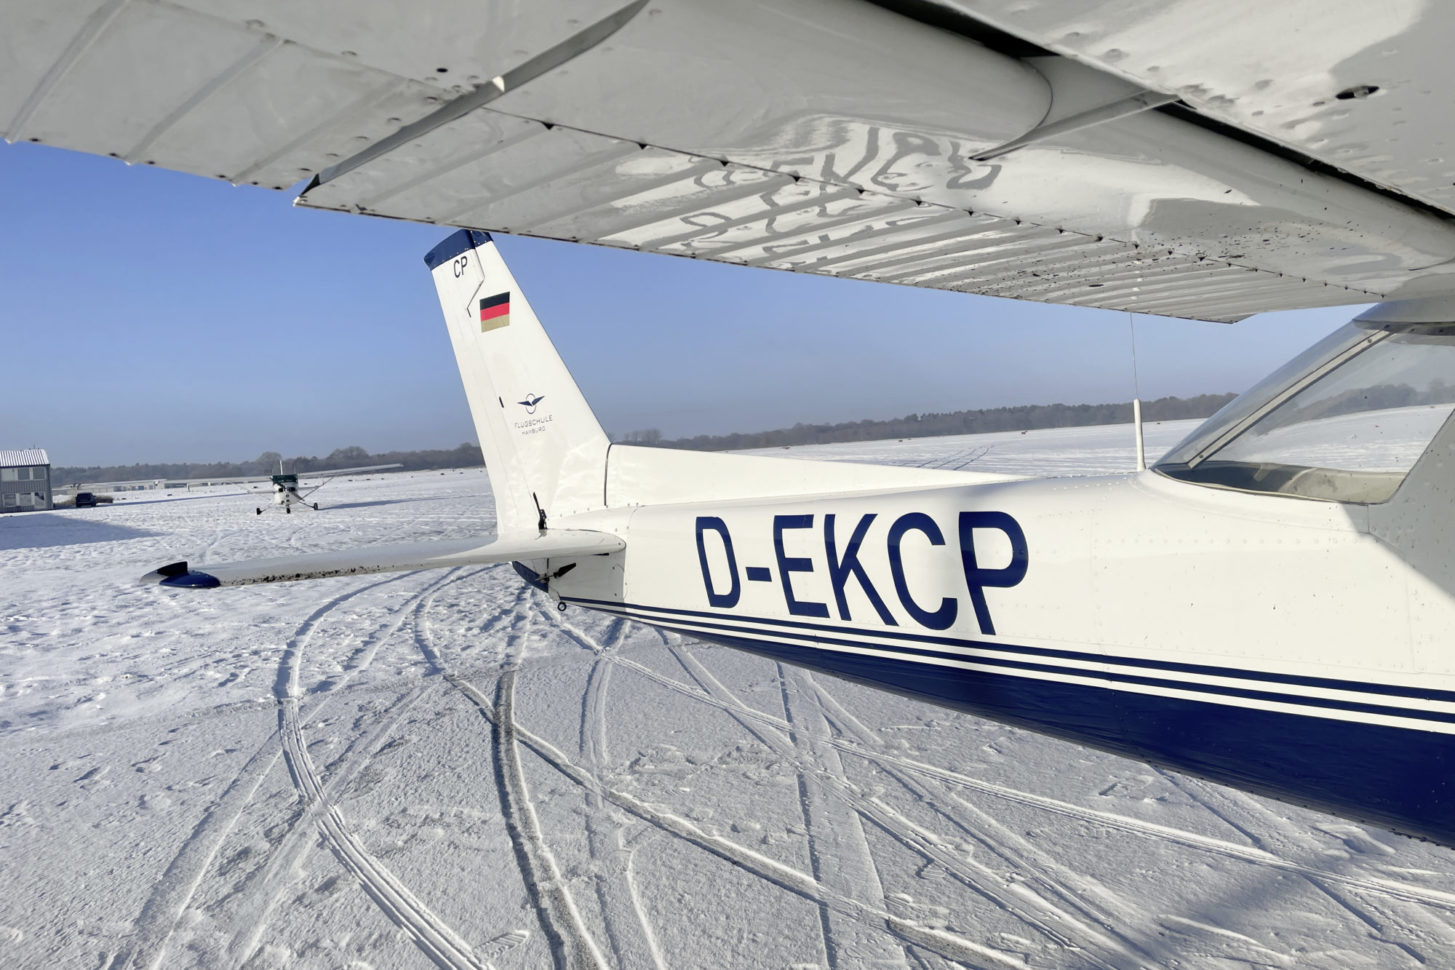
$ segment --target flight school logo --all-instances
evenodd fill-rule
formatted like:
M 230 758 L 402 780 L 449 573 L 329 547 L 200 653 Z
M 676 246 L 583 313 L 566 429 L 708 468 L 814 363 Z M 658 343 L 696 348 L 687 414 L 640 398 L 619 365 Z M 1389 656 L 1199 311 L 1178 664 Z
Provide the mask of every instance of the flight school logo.
M 537 408 L 545 399 L 544 395 L 530 394 L 516 403 L 525 409 L 527 417 L 512 422 L 513 427 L 517 434 L 524 436 L 539 434 L 547 430 L 553 422 L 554 415 L 549 412 L 537 415 Z
M 510 292 L 500 294 L 481 299 L 479 305 L 480 324 L 482 333 L 508 326 L 510 310 Z

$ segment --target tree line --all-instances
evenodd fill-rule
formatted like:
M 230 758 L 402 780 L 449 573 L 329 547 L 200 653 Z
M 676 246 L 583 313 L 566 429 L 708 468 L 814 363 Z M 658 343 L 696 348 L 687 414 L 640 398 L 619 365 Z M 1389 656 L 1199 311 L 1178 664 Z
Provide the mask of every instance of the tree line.
M 284 471 L 303 473 L 325 471 L 335 468 L 398 463 L 406 470 L 476 467 L 483 465 L 483 453 L 478 445 L 466 442 L 455 448 L 411 451 L 395 451 L 373 454 L 358 446 L 338 448 L 325 457 L 311 456 L 284 457 L 277 452 L 267 451 L 250 461 L 198 463 L 143 463 L 115 466 L 55 467 L 51 470 L 53 483 L 57 487 L 85 482 L 260 477 L 278 473 L 280 458 Z
M 664 440 L 657 429 L 636 431 L 613 438 L 618 442 L 703 451 L 737 450 L 812 444 L 953 435 L 1128 423 L 1133 419 L 1131 402 L 1098 404 L 1048 404 L 914 414 L 892 419 L 818 424 L 799 423 L 790 428 Z M 1235 394 L 1203 394 L 1188 398 L 1170 396 L 1143 402 L 1143 421 L 1157 421 L 1206 418 L 1233 398 Z
M 800 423 L 785 429 L 664 439 L 658 429 L 645 429 L 611 437 L 616 442 L 706 451 L 736 450 L 801 445 L 1127 423 L 1131 421 L 1131 402 L 1099 404 L 1052 404 L 913 414 L 898 418 L 825 424 Z M 267 451 L 250 461 L 198 463 L 140 463 L 118 466 L 53 467 L 52 480 L 57 487 L 86 482 L 259 477 L 277 473 L 281 458 L 284 471 L 306 473 L 362 465 L 400 463 L 405 471 L 483 466 L 483 453 L 478 445 L 466 442 L 455 448 L 371 453 L 356 445 L 338 449 L 323 457 L 302 455 L 287 459 L 277 452 Z M 1233 393 L 1185 398 L 1165 397 L 1143 403 L 1144 421 L 1157 421 L 1207 417 L 1233 398 Z

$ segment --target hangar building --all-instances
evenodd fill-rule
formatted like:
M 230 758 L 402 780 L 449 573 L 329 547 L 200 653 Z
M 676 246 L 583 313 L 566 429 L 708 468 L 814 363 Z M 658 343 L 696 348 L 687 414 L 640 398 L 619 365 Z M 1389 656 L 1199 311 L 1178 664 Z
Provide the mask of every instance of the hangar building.
M 22 450 L 0 450 L 0 513 L 39 510 L 49 510 L 53 508 L 49 457 L 44 449 L 26 449 Z

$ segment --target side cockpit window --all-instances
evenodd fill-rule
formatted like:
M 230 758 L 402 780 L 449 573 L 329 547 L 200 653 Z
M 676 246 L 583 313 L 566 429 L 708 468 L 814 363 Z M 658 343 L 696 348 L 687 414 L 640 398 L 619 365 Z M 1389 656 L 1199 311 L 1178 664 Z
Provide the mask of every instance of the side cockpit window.
M 1288 367 L 1231 404 L 1160 461 L 1155 470 L 1174 478 L 1203 485 L 1329 501 L 1370 504 L 1388 501 L 1455 409 L 1455 327 L 1437 326 L 1369 330 L 1352 323 L 1321 344 L 1318 353 L 1300 357 L 1301 368 Z

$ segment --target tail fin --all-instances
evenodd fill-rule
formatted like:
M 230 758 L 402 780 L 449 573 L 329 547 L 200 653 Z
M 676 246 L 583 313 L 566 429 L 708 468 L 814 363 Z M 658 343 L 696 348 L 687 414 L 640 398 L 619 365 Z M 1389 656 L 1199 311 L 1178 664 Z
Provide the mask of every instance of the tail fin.
M 547 516 L 563 516 L 604 507 L 607 438 L 505 264 L 488 233 L 460 229 L 424 257 L 432 273 L 486 463 L 496 506 L 498 531 L 502 536 L 545 528 Z

